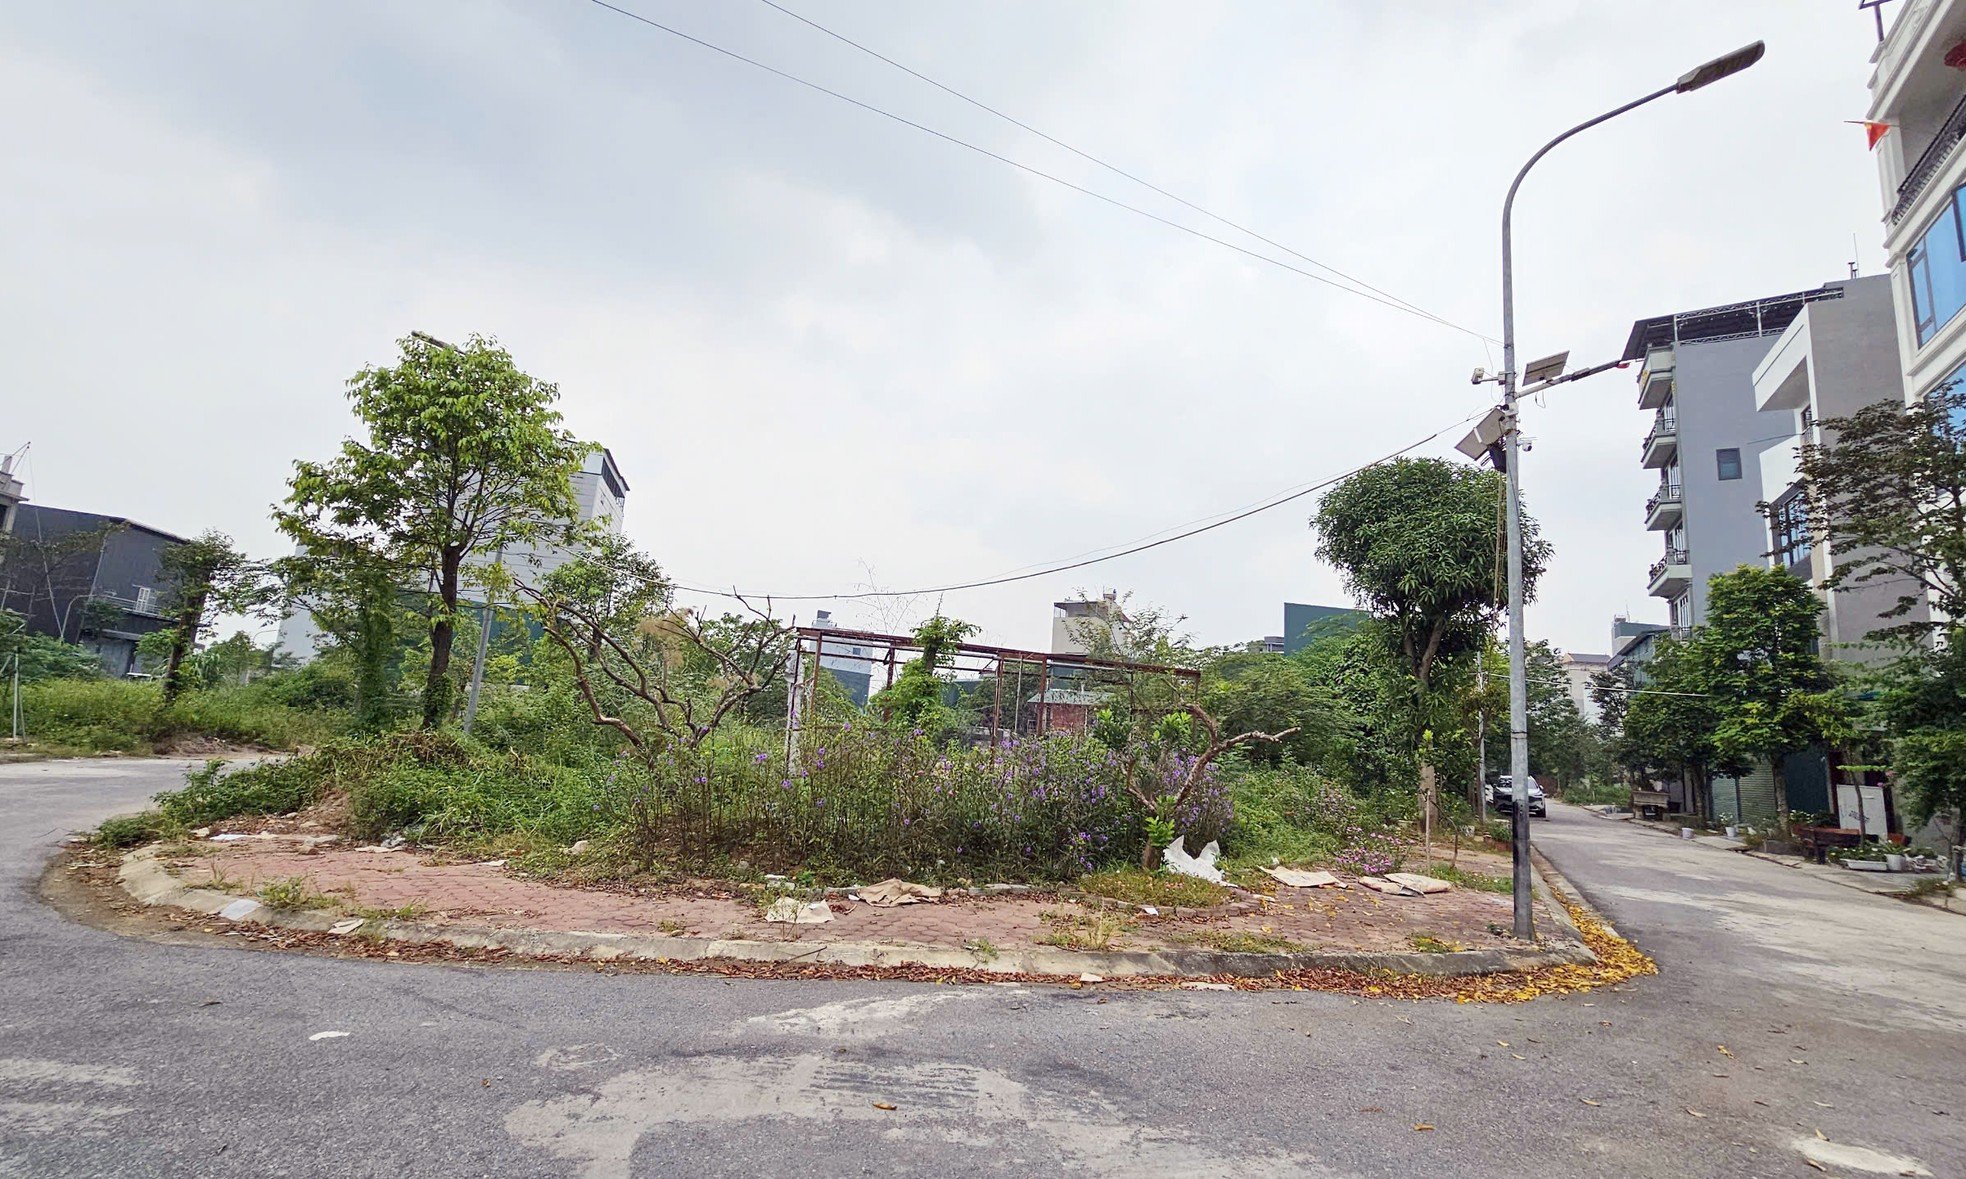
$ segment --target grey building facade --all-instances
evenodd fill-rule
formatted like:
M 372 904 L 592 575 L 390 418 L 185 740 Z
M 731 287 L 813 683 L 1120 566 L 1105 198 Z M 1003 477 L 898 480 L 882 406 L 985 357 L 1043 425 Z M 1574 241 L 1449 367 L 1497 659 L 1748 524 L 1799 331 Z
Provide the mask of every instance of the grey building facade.
M 123 517 L 19 503 L 12 506 L 12 534 L 16 541 L 6 565 L 0 567 L 0 608 L 24 616 L 28 630 L 85 646 L 94 651 L 110 674 L 125 676 L 139 670 L 135 648 L 144 635 L 168 627 L 168 590 L 161 571 L 164 551 L 185 539 Z
M 1926 616 L 1922 588 L 1910 580 L 1855 582 L 1832 590 L 1823 583 L 1850 554 L 1838 554 L 1809 515 L 1798 472 L 1800 444 L 1829 442 L 1822 421 L 1848 416 L 1873 403 L 1901 403 L 1904 397 L 1891 276 L 1880 275 L 1843 282 L 1844 298 L 1811 302 L 1778 338 L 1753 375 L 1759 410 L 1786 414 L 1796 441 L 1764 452 L 1758 473 L 1762 500 L 1768 504 L 1768 565 L 1785 569 L 1812 584 L 1824 600 L 1822 653 L 1830 659 L 1869 664 L 1891 657 L 1890 649 L 1867 638 L 1871 632 L 1905 621 L 1922 621 Z M 1919 603 L 1905 619 L 1885 616 L 1906 595 Z
M 1704 621 L 1708 579 L 1744 565 L 1765 566 L 1770 547 L 1767 526 L 1757 507 L 1762 498 L 1761 463 L 1768 451 L 1797 445 L 1795 413 L 1759 408 L 1753 376 L 1777 339 L 1809 304 L 1844 298 L 1849 283 L 1838 282 L 1812 290 L 1640 320 L 1634 324 L 1623 358 L 1640 362 L 1638 407 L 1652 412 L 1650 428 L 1641 445 L 1641 465 L 1659 472 L 1659 487 L 1644 509 L 1645 528 L 1661 534 L 1661 554 L 1648 573 L 1647 593 L 1666 600 L 1672 630 L 1682 634 Z

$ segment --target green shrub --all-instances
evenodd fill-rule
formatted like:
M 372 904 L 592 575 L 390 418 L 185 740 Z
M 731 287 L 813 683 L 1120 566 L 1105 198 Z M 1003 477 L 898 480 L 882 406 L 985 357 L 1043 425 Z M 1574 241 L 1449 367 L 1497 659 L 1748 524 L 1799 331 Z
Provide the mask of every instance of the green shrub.
M 199 736 L 227 742 L 287 749 L 319 744 L 347 731 L 347 714 L 297 708 L 284 703 L 272 687 L 257 683 L 188 693 L 160 718 L 155 730 L 166 736 Z
M 1625 805 L 1630 803 L 1630 788 L 1613 782 L 1600 782 L 1593 779 L 1573 783 L 1564 788 L 1560 796 L 1563 801 L 1579 805 Z
M 160 810 L 151 810 L 132 815 L 115 817 L 104 821 L 93 833 L 91 841 L 97 847 L 109 849 L 122 849 L 181 835 L 185 826 Z
M 22 685 L 21 700 L 27 736 L 37 744 L 64 751 L 141 753 L 150 747 L 151 724 L 161 701 L 161 688 L 154 683 L 106 679 L 62 679 Z
M 154 798 L 163 813 L 186 827 L 200 827 L 241 815 L 287 814 L 310 805 L 320 798 L 320 778 L 309 759 L 302 758 L 244 766 L 230 766 L 222 760 L 209 760 L 203 768 L 187 772 L 187 784 L 178 790 L 160 793 Z
M 154 682 L 108 679 L 50 680 L 22 686 L 21 699 L 28 738 L 38 746 L 58 752 L 97 753 L 141 753 L 175 737 L 204 737 L 227 742 L 287 749 L 323 742 L 346 729 L 345 714 L 297 708 L 284 703 L 273 689 L 261 683 L 186 693 L 167 711 L 161 707 L 161 687 Z
M 352 836 L 371 840 L 399 830 L 421 841 L 467 841 L 514 834 L 563 844 L 596 834 L 611 820 L 592 781 L 577 771 L 549 765 L 516 754 L 485 754 L 464 764 L 430 765 L 408 760 L 389 765 L 353 784 L 349 792 Z

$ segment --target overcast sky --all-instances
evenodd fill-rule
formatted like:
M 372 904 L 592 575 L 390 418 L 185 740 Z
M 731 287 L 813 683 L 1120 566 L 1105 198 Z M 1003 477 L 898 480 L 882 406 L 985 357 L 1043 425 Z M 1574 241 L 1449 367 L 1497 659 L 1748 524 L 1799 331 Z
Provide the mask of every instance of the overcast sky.
M 31 441 L 28 495 L 43 504 L 122 514 L 183 534 L 218 527 L 261 556 L 287 549 L 267 518 L 296 457 L 324 458 L 352 428 L 342 384 L 409 331 L 495 335 L 531 374 L 558 383 L 570 428 L 611 448 L 631 485 L 627 531 L 680 580 L 789 594 L 966 581 L 1114 545 L 1331 476 L 1447 427 L 1482 407 L 1468 373 L 1500 358 L 1478 339 L 1200 241 L 579 1 L 317 3 L 77 1 L 0 10 L 0 300 L 6 383 L 0 452 Z M 1879 187 L 1859 129 L 1874 31 L 1847 0 L 1409 0 L 1403 3 L 952 3 L 784 0 L 787 7 L 1245 226 L 1457 323 L 1499 336 L 1498 206 L 1521 159 L 1556 132 L 1756 37 L 1769 43 L 1764 63 L 1723 85 L 1654 104 L 1558 149 L 1518 200 L 1518 323 L 1525 359 L 1568 347 L 1579 363 L 1615 356 L 1635 318 L 1814 286 L 1882 263 Z M 1604 650 L 1613 613 L 1665 621 L 1643 582 L 1660 546 L 1640 517 L 1657 477 L 1636 462 L 1647 425 L 1628 372 L 1567 386 L 1527 413 L 1526 501 L 1557 549 L 1530 630 L 1571 650 Z M 1053 599 L 1110 586 L 1183 614 L 1201 642 L 1232 642 L 1280 632 L 1282 601 L 1345 602 L 1338 576 L 1315 559 L 1308 498 L 1195 539 L 1078 572 L 947 597 L 945 612 L 981 623 L 990 642 L 1044 645 Z M 618 0 L 621 6 L 1182 223 L 1235 234 L 897 71 L 757 1 Z M 906 626 L 910 607 L 836 603 L 847 624 Z M 1456 428 L 1420 452 L 1450 454 Z

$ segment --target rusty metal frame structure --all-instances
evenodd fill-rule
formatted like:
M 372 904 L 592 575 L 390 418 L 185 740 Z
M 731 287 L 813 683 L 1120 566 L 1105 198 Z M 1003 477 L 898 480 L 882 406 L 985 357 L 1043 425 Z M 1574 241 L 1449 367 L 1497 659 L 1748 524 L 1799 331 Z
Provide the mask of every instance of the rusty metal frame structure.
M 1088 685 L 1103 690 L 1124 688 L 1129 705 L 1137 703 L 1136 682 L 1143 675 L 1171 679 L 1184 703 L 1199 703 L 1201 671 L 1191 668 L 965 643 L 950 651 L 945 671 L 957 673 L 955 682 L 963 682 L 964 673 L 973 673 L 977 681 L 991 680 L 987 743 L 995 747 L 1004 735 L 1041 735 L 1053 729 L 1053 693 L 1061 683 Z M 884 670 L 884 688 L 892 686 L 902 666 L 924 650 L 911 636 L 810 626 L 798 628 L 787 681 L 787 754 L 796 753 L 799 733 L 817 710 L 817 694 L 829 643 L 834 647 L 831 656 L 868 664 L 871 695 L 874 690 L 874 671 Z M 847 647 L 873 649 L 874 655 L 846 654 Z M 1005 725 L 1005 687 L 1010 689 L 1009 725 Z M 1025 681 L 1034 677 L 1035 694 L 1026 699 Z

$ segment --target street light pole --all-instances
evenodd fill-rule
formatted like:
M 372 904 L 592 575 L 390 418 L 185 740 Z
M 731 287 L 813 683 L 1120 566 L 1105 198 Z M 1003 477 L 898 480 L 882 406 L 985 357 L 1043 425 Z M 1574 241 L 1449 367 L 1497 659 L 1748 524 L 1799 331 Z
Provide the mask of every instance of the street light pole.
M 1509 662 L 1510 761 L 1512 781 L 1514 935 L 1521 940 L 1533 939 L 1528 796 L 1528 745 L 1519 456 L 1520 452 L 1512 258 L 1512 208 L 1518 189 L 1530 169 L 1559 144 L 1588 129 L 1669 94 L 1690 92 L 1750 67 L 1764 55 L 1765 43 L 1758 41 L 1687 72 L 1675 82 L 1568 129 L 1545 144 L 1520 168 L 1506 194 L 1502 219 L 1503 427 L 1507 497 L 1508 652 Z

